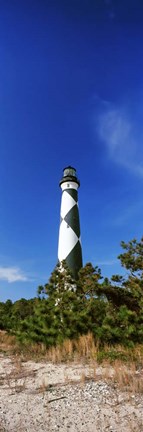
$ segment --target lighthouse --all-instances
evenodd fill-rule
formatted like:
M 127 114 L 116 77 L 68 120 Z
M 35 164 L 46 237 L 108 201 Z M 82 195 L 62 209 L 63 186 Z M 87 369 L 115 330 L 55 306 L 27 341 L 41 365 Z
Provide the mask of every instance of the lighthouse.
M 78 190 L 80 183 L 77 177 L 75 168 L 69 166 L 63 169 L 63 176 L 60 182 L 60 186 L 62 190 L 61 204 L 60 221 L 59 237 L 58 252 L 58 259 L 61 263 L 64 259 L 67 265 L 71 271 L 74 278 L 77 280 L 78 272 L 82 266 L 82 252 L 80 234 L 79 207 L 78 209 Z

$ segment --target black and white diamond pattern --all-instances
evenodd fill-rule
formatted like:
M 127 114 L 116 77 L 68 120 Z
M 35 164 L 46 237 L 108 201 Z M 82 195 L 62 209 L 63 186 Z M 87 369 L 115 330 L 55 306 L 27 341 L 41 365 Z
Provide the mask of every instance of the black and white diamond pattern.
M 76 278 L 79 270 L 82 266 L 82 255 L 80 235 L 80 227 L 79 218 L 78 201 L 77 190 L 71 188 L 67 189 L 64 189 L 62 193 L 61 210 L 61 218 L 59 236 L 58 258 L 61 263 L 62 260 L 66 260 L 68 266 L 71 270 L 75 278 Z

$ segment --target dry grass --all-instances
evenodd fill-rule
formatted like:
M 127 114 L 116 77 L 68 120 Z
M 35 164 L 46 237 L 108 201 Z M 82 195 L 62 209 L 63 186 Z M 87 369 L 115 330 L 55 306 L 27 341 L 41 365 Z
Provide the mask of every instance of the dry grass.
M 137 362 L 139 366 L 143 367 L 143 345 L 137 345 L 133 348 L 129 348 L 121 345 L 109 346 L 111 345 L 105 345 L 101 348 L 95 343 L 93 335 L 90 332 L 86 335 L 81 336 L 77 339 L 71 340 L 67 339 L 61 344 L 51 348 L 47 349 L 45 345 L 41 343 L 34 344 L 30 343 L 25 345 L 18 343 L 14 335 L 10 335 L 4 331 L 0 331 L 0 351 L 7 354 L 13 354 L 18 356 L 21 354 L 25 356 L 30 358 L 37 357 L 38 359 L 44 357 L 48 360 L 54 363 L 59 363 L 63 361 L 83 360 L 87 361 L 96 360 L 100 363 L 107 359 L 111 363 L 119 359 L 124 361 Z
M 54 347 L 50 348 L 46 353 L 46 358 L 54 363 L 67 362 L 71 362 L 73 361 L 93 364 L 95 369 L 95 362 L 100 363 L 104 366 L 115 365 L 117 370 L 117 365 L 126 364 L 130 367 L 136 369 L 143 369 L 143 345 L 138 345 L 133 348 L 126 347 L 117 345 L 115 347 L 106 345 L 100 349 L 98 345 L 95 345 L 93 336 L 90 332 L 88 335 L 82 336 L 77 340 L 65 340 L 61 345 Z
M 46 346 L 43 344 L 32 344 L 30 343 L 25 345 L 21 344 L 17 341 L 15 336 L 9 334 L 5 331 L 1 331 L 0 329 L 0 351 L 4 354 L 10 355 L 19 356 L 22 358 L 24 355 L 24 358 L 29 359 L 34 357 L 36 359 L 34 360 L 41 358 L 46 355 L 47 351 Z
M 80 360 L 88 362 L 89 361 L 95 360 L 99 363 L 103 363 L 105 361 L 112 363 L 116 362 L 116 360 L 121 360 L 124 362 L 134 363 L 138 365 L 138 367 L 143 367 L 143 345 L 136 345 L 135 347 L 131 348 L 119 345 L 112 346 L 108 345 L 104 345 L 101 349 L 95 342 L 92 333 L 89 333 L 86 335 L 81 336 L 77 339 L 71 340 L 67 339 L 61 344 L 47 349 L 45 345 L 41 343 L 35 344 L 30 343 L 25 345 L 21 345 L 21 344 L 17 342 L 15 336 L 10 335 L 4 331 L 0 331 L 0 350 L 2 353 L 11 354 L 20 357 L 24 356 L 24 359 L 33 358 L 38 360 L 41 358 L 45 358 L 50 361 L 54 363 L 66 362 L 71 361 L 80 361 Z
M 136 364 L 134 363 L 124 363 L 124 362 L 120 360 L 116 360 L 112 365 L 112 369 L 111 370 L 111 366 L 108 361 L 102 363 L 102 369 L 101 378 L 106 381 L 115 384 L 115 387 L 117 384 L 118 389 L 122 390 L 126 390 L 129 394 L 134 394 L 138 393 L 143 394 L 143 369 L 137 369 Z
M 135 363 L 130 363 L 130 365 L 129 366 L 120 361 L 116 361 L 114 364 L 114 381 L 117 382 L 119 388 L 121 389 L 125 389 L 131 393 L 135 394 L 136 393 L 142 393 L 143 395 L 143 369 L 137 370 Z
M 15 337 L 1 331 L 0 334 L 0 350 L 5 353 L 14 355 L 13 360 L 14 364 L 13 383 L 15 379 L 15 385 L 18 389 L 18 383 L 20 378 L 22 379 L 26 378 L 23 371 L 21 362 L 30 359 L 37 361 L 42 359 L 53 363 L 70 362 L 82 362 L 82 364 L 88 363 L 91 367 L 92 373 L 92 379 L 97 379 L 96 372 L 97 364 L 102 363 L 102 377 L 106 380 L 112 379 L 113 382 L 117 383 L 120 388 L 127 388 L 130 392 L 137 393 L 135 392 L 143 393 L 143 345 L 137 345 L 133 348 L 130 348 L 118 345 L 113 347 L 107 345 L 101 348 L 95 344 L 93 336 L 91 333 L 80 337 L 78 340 L 65 340 L 62 344 L 48 349 L 42 344 L 35 344 L 26 346 L 21 348 L 19 344 L 17 344 Z M 82 375 L 81 382 L 85 381 L 86 377 Z M 10 375 L 6 378 L 11 381 L 12 377 Z M 112 366 L 113 373 L 111 378 L 111 365 Z M 20 388 L 24 387 L 23 382 Z
M 87 361 L 98 358 L 97 357 L 97 351 L 98 349 L 95 344 L 93 337 L 91 333 L 87 335 L 82 336 L 77 340 L 68 340 L 70 339 L 65 340 L 62 344 L 55 347 L 52 347 L 47 351 L 46 356 L 48 360 L 53 362 L 56 363 L 68 361 L 80 361 L 82 358 L 82 361 Z
M 5 331 L 1 331 L 0 329 L 0 351 L 7 354 L 9 353 L 9 354 L 13 353 L 16 348 L 18 348 L 16 341 L 16 340 L 15 336 L 10 335 Z

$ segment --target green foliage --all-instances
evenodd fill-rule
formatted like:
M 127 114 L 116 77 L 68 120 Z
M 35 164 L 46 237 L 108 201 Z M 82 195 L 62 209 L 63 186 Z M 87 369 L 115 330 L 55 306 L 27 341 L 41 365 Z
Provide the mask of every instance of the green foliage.
M 104 348 L 98 351 L 97 356 L 97 361 L 102 364 L 103 360 L 107 360 L 111 362 L 112 363 L 116 360 L 120 360 L 124 362 L 129 362 L 130 360 L 130 352 L 124 352 L 121 350 L 122 351 L 117 351 L 116 348 L 113 347 L 112 349 L 111 346 L 109 350 L 105 349 Z
M 4 303 L 0 302 L 0 330 L 7 330 L 9 331 L 11 327 L 11 319 L 13 304 L 11 300 L 9 299 Z
M 37 292 L 37 297 L 29 300 L 21 299 L 13 303 L 9 300 L 4 303 L 0 302 L 0 329 L 10 331 L 15 334 L 21 342 L 28 343 L 42 343 L 48 347 L 54 345 L 62 343 L 67 338 L 73 339 L 92 331 L 96 342 L 97 340 L 99 345 L 110 344 L 123 344 L 130 347 L 134 344 L 143 342 L 143 237 L 139 243 L 134 239 L 128 243 L 122 242 L 123 252 L 119 257 L 122 265 L 126 270 L 126 277 L 118 275 L 113 275 L 110 281 L 108 278 L 103 279 L 100 269 L 88 263 L 80 270 L 78 280 L 74 280 L 65 262 L 61 264 L 57 264 L 48 282 L 43 286 L 39 286 Z M 111 351 L 111 360 L 116 358 L 115 351 Z
M 121 264 L 133 274 L 138 274 L 138 276 L 142 277 L 143 275 L 143 237 L 142 237 L 140 242 L 136 242 L 138 241 L 135 239 L 132 240 L 127 243 L 126 244 L 123 240 L 121 243 L 122 248 L 126 251 L 126 252 L 119 255 L 119 259 L 121 260 Z
M 33 314 L 34 304 L 36 303 L 37 299 L 33 299 L 27 300 L 22 298 L 14 303 L 13 304 L 11 300 L 8 300 L 4 303 L 0 302 L 0 330 L 5 330 L 13 332 L 17 329 L 18 329 L 21 321 L 27 317 L 28 317 Z

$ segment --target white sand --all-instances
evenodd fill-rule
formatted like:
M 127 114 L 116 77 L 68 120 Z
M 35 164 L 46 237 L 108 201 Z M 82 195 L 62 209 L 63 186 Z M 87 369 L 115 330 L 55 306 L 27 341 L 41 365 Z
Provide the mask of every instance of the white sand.
M 64 364 L 56 365 L 45 361 L 37 363 L 33 361 L 23 362 L 22 365 L 17 358 L 7 357 L 1 354 L 0 357 L 0 432 L 51 432 L 55 431 L 64 432 L 103 432 L 107 431 L 112 432 L 143 432 L 143 395 L 125 390 L 119 390 L 112 380 L 106 378 L 113 375 L 115 371 L 111 367 L 106 370 L 102 367 L 91 366 L 76 364 L 68 365 Z

